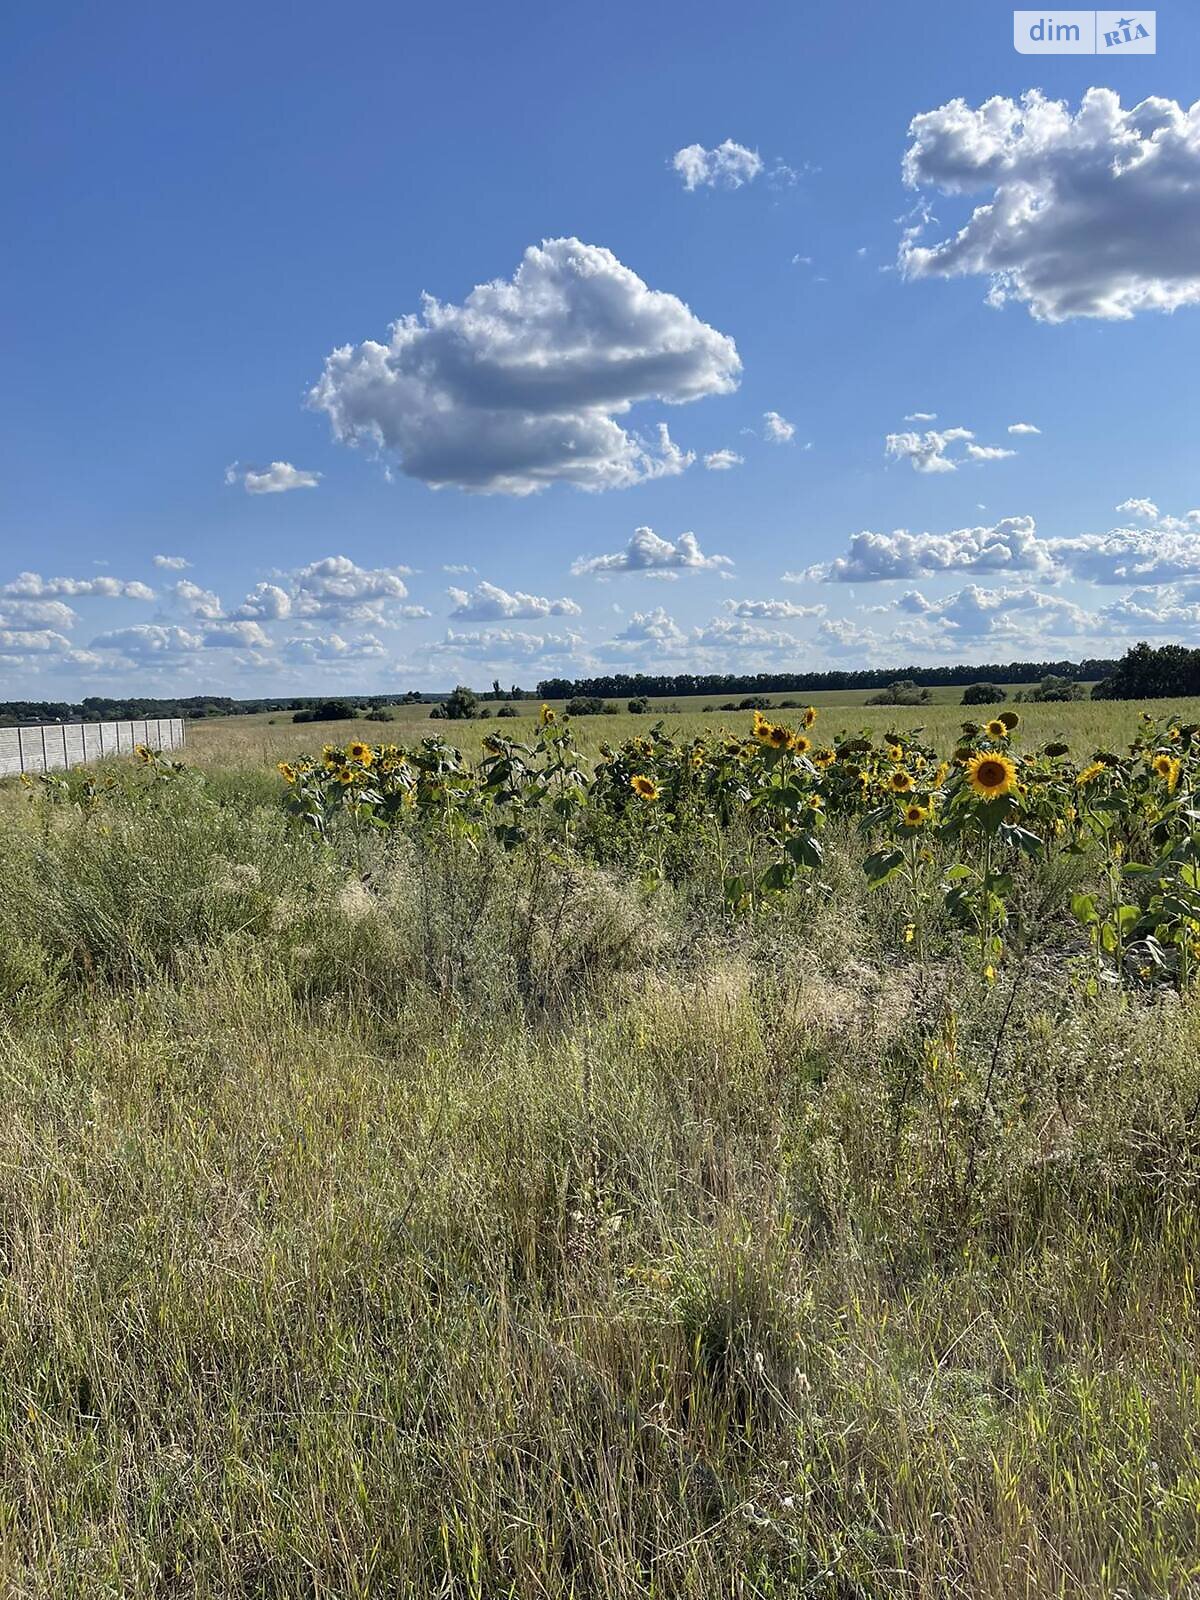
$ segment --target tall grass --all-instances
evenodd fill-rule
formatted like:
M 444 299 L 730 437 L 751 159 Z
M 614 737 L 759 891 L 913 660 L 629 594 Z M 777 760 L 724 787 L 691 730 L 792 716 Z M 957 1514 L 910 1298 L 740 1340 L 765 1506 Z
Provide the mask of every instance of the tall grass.
M 948 946 L 925 963 L 895 959 L 888 903 L 863 891 L 854 838 L 829 832 L 825 890 L 756 923 L 729 923 L 703 859 L 686 883 L 654 889 L 537 845 L 508 856 L 455 844 L 310 838 L 254 787 L 215 774 L 207 784 L 125 785 L 97 810 L 9 804 L 0 850 L 7 893 L 0 905 L 0 1592 L 22 1597 L 696 1597 L 1125 1597 L 1194 1595 L 1200 1579 L 1200 1378 L 1195 1344 L 1200 1020 L 1194 1000 L 1084 999 L 1068 946 L 982 990 Z

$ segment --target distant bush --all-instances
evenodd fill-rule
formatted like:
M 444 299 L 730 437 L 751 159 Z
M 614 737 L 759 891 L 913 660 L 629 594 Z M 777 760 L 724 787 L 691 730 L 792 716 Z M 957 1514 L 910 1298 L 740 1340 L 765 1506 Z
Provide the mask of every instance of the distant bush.
M 966 688 L 961 698 L 961 705 L 978 705 L 1000 703 L 1007 699 L 1007 693 L 1004 688 L 993 683 L 977 683 Z
M 917 706 L 929 703 L 932 697 L 931 692 L 927 687 L 919 687 L 911 678 L 894 682 L 866 701 L 867 705 L 884 705 Z
M 1039 684 L 1018 692 L 1014 698 L 1023 702 L 1065 702 L 1085 699 L 1087 692 L 1084 685 L 1056 675 L 1047 675 Z
M 458 685 L 443 703 L 431 712 L 431 716 L 439 715 L 445 720 L 465 720 L 474 718 L 478 713 L 478 696 L 466 686 Z
M 600 715 L 608 715 L 617 714 L 619 709 L 614 703 L 605 701 L 598 697 L 576 697 L 568 702 L 566 709 L 567 714 L 573 716 Z
M 366 714 L 365 720 L 385 723 L 395 720 L 393 713 L 382 708 L 371 711 Z
M 505 704 L 498 708 L 495 715 L 499 718 L 515 718 L 520 715 L 515 708 L 509 704 Z
M 761 695 L 752 695 L 743 698 L 737 705 L 728 707 L 728 709 L 747 710 L 760 710 L 765 711 L 771 708 L 771 702 L 769 697 Z
M 627 711 L 631 714 L 644 714 L 650 711 L 650 703 L 648 698 L 644 696 L 638 696 L 630 699 L 627 703 Z
M 356 710 L 345 700 L 328 700 L 320 703 L 314 707 L 294 713 L 292 719 L 293 723 L 329 722 L 355 719 Z

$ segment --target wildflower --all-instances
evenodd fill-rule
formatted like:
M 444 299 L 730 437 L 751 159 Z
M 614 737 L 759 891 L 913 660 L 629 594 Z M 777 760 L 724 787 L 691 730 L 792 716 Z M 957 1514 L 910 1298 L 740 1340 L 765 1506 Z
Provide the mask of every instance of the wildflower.
M 886 787 L 896 794 L 905 794 L 912 791 L 914 787 L 914 781 L 911 775 L 905 771 L 897 771 L 892 773 L 886 781 Z
M 797 753 L 802 755 L 806 754 L 811 750 L 812 744 L 811 740 L 802 734 L 796 734 L 790 737 L 789 744 L 790 748 Z
M 277 769 L 280 775 L 287 784 L 294 784 L 296 780 L 297 774 L 294 768 L 286 761 L 280 761 L 277 765 Z
M 347 745 L 346 756 L 348 761 L 355 762 L 364 767 L 370 766 L 374 758 L 372 747 L 359 740 L 354 740 Z
M 652 802 L 658 799 L 660 791 L 656 783 L 650 778 L 644 775 L 637 774 L 632 776 L 630 780 L 631 786 L 642 799 Z
M 555 724 L 556 720 L 556 714 L 552 708 L 547 704 L 543 703 L 540 709 L 539 718 L 540 726 L 545 727 Z
M 1004 722 L 997 719 L 988 722 L 986 726 L 986 732 L 991 739 L 997 740 L 1007 738 L 1009 730 Z
M 352 768 L 348 766 L 343 766 L 336 774 L 336 781 L 343 785 L 351 785 L 355 780 L 355 774 Z
M 1078 787 L 1084 787 L 1088 785 L 1104 773 L 1106 769 L 1104 764 L 1098 761 L 1092 763 L 1080 771 L 1075 780 Z
M 904 823 L 911 827 L 920 827 L 928 820 L 930 813 L 929 808 L 913 802 L 904 809 Z
M 817 719 L 817 710 L 810 706 L 804 712 L 803 721 L 805 728 L 811 728 Z
M 989 799 L 1009 792 L 1016 787 L 1016 769 L 1012 760 L 1005 755 L 977 754 L 967 764 L 968 781 L 977 794 Z
M 760 741 L 777 750 L 785 748 L 789 745 L 792 736 L 787 728 L 781 724 L 774 724 L 766 723 L 759 732 Z
M 809 809 L 815 812 L 821 811 L 824 807 L 824 802 L 822 798 L 819 794 L 813 793 L 808 797 L 807 804 Z
M 994 984 L 996 980 L 996 974 L 994 966 L 989 963 L 984 970 L 983 976 L 988 984 Z
M 904 759 L 904 749 L 901 743 L 888 741 L 887 746 L 887 754 L 892 761 L 897 763 Z
M 906 944 L 912 943 L 915 935 L 915 925 L 912 923 L 907 923 L 904 928 L 904 940 Z
M 1169 793 L 1174 793 L 1180 775 L 1180 761 L 1176 758 L 1161 753 L 1153 758 L 1151 766 L 1156 776 L 1165 782 Z

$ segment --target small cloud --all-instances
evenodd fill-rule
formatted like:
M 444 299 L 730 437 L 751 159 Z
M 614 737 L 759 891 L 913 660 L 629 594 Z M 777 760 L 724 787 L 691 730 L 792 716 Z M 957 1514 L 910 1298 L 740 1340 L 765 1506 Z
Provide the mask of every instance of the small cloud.
M 776 444 L 783 444 L 791 442 L 794 438 L 796 430 L 794 425 L 776 411 L 768 411 L 763 414 L 764 426 L 764 436 L 768 442 Z
M 707 470 L 714 471 L 720 471 L 729 470 L 736 466 L 744 464 L 744 457 L 729 449 L 722 449 L 705 455 L 704 464 Z
M 248 494 L 274 494 L 302 488 L 313 488 L 317 486 L 322 474 L 297 468 L 286 462 L 274 461 L 267 468 L 242 467 L 236 462 L 226 469 L 225 481 L 228 486 L 240 481 Z
M 190 567 L 191 563 L 182 556 L 176 555 L 154 554 L 152 563 L 157 567 L 169 570 L 183 570 Z
M 701 187 L 712 187 L 736 189 L 752 181 L 763 171 L 763 161 L 757 152 L 726 138 L 723 143 L 709 150 L 697 143 L 680 149 L 673 156 L 671 164 L 682 179 L 686 190 L 692 192 Z
M 575 560 L 571 569 L 574 575 L 608 576 L 612 574 L 636 572 L 648 577 L 675 578 L 680 571 L 713 571 L 734 565 L 725 555 L 705 556 L 693 532 L 685 532 L 674 542 L 658 536 L 650 527 L 638 527 L 625 549 L 611 554 Z
M 919 411 L 908 414 L 904 417 L 904 421 L 917 422 L 930 422 L 936 420 L 937 413 Z
M 1026 422 L 1018 422 L 1009 425 L 1007 430 L 1010 435 L 1037 435 L 1042 432 L 1037 426 Z

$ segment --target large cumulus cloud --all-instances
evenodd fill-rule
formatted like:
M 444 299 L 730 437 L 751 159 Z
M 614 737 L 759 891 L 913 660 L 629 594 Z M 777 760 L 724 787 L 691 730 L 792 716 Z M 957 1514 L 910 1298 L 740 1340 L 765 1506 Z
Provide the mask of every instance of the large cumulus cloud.
M 736 389 L 741 365 L 733 340 L 701 321 L 675 295 L 651 289 L 609 250 L 566 237 L 528 248 L 512 279 L 478 285 L 459 306 L 424 297 L 421 311 L 394 322 L 386 342 L 369 340 L 331 352 L 309 403 L 329 416 L 336 439 L 349 444 L 366 443 L 395 454 L 404 472 L 434 487 L 455 485 L 468 490 L 527 494 L 559 481 L 598 491 L 682 471 L 693 459 L 673 445 L 664 425 L 652 444 L 617 422 L 636 403 L 655 399 L 675 405 Z
M 921 243 L 922 225 L 909 231 L 901 248 L 901 265 L 909 277 L 989 275 L 993 305 L 1012 298 L 1027 305 L 1034 317 L 1055 323 L 1078 316 L 1124 320 L 1143 310 L 1170 310 L 1200 301 L 1200 101 L 1188 108 L 1168 98 L 1151 97 L 1125 110 L 1114 90 L 1092 87 L 1084 95 L 1077 111 L 1032 90 L 1017 101 L 997 96 L 974 108 L 958 98 L 914 118 L 903 168 L 906 183 L 952 194 L 990 194 L 957 232 L 934 244 Z

